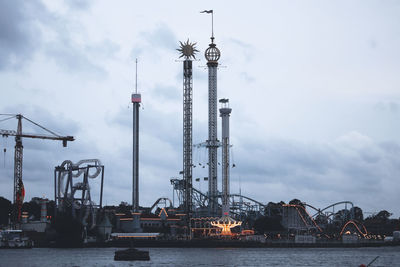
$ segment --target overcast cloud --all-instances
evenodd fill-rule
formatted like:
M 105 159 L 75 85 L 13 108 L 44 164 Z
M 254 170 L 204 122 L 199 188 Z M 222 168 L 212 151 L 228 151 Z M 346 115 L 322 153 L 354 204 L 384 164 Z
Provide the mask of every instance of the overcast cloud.
M 176 49 L 181 41 L 195 41 L 200 52 L 194 64 L 194 142 L 199 143 L 207 139 L 207 71 L 203 54 L 210 41 L 210 16 L 198 12 L 207 9 L 214 9 L 215 40 L 222 54 L 218 76 L 218 96 L 229 98 L 232 109 L 231 124 L 232 160 L 236 165 L 231 174 L 231 192 L 241 192 L 264 203 L 297 198 L 321 209 L 336 201 L 349 200 L 369 213 L 387 209 L 399 217 L 400 120 L 400 4 L 396 1 L 257 1 L 245 6 L 242 1 L 208 1 L 183 5 L 178 1 L 139 2 L 125 1 L 14 1 L 0 0 L 0 113 L 20 113 L 50 129 L 64 135 L 73 135 L 77 139 L 64 149 L 60 142 L 24 139 L 24 165 L 23 174 L 27 198 L 45 195 L 53 199 L 53 170 L 66 159 L 75 160 L 98 157 L 105 165 L 105 203 L 131 202 L 131 165 L 132 129 L 130 95 L 134 89 L 134 60 L 138 58 L 139 90 L 142 94 L 140 141 L 140 205 L 149 206 L 160 196 L 173 197 L 169 179 L 177 176 L 182 167 L 182 66 Z M 14 139 L 9 137 L 0 141 L 0 146 L 7 149 L 0 162 L 0 195 L 12 200 Z M 199 177 L 207 176 L 205 149 L 195 149 L 194 154 L 194 176 Z M 0 122 L 0 129 L 16 129 L 16 121 Z M 24 131 L 42 133 L 24 122 Z M 207 185 L 194 183 L 204 191 Z

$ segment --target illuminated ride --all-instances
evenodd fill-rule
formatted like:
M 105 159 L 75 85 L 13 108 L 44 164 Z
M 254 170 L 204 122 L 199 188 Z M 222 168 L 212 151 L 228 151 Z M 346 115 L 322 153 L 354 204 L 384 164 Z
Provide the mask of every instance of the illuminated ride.
M 361 223 L 356 220 L 350 220 L 344 225 L 340 233 L 340 237 L 341 236 L 344 234 L 350 234 L 353 232 L 349 231 L 352 230 L 351 227 L 354 227 L 355 231 L 353 233 L 357 233 L 361 235 L 361 236 L 365 238 L 368 234 L 368 232 L 365 226 Z M 346 230 L 348 231 L 345 231 Z
M 236 221 L 230 217 L 228 216 L 223 216 L 223 217 L 215 221 L 213 221 L 212 220 L 211 225 L 219 228 L 222 229 L 221 233 L 219 233 L 223 236 L 231 236 L 233 235 L 231 231 L 231 229 L 237 226 L 239 226 L 243 223 L 240 221 Z
M 322 210 L 318 210 L 319 212 L 313 216 L 311 216 L 304 206 L 315 208 L 311 206 L 306 204 L 302 205 L 294 204 L 282 204 L 282 207 L 293 208 L 296 212 L 297 217 L 300 218 L 304 225 L 305 229 L 310 230 L 314 228 L 318 230 L 320 234 L 323 234 L 324 236 L 329 238 L 329 236 L 316 221 L 313 217 L 317 217 L 317 215 L 321 215 L 321 213 L 327 209 L 339 204 L 351 204 L 353 209 L 353 203 L 347 201 L 343 201 L 330 205 Z M 360 222 L 354 219 L 354 214 L 349 211 L 350 216 L 350 220 L 347 221 L 343 226 L 339 235 L 347 234 L 356 233 L 365 238 L 368 236 L 368 232 L 365 226 Z M 296 227 L 287 223 L 286 227 L 298 230 L 300 229 L 304 229 L 298 226 Z M 327 218 L 331 217 L 335 212 L 331 212 L 325 217 Z M 286 212 L 286 216 L 288 216 L 288 212 Z

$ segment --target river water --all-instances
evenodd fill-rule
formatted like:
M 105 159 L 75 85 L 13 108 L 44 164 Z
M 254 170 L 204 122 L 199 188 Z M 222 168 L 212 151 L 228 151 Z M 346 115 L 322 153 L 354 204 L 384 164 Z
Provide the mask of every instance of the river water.
M 358 267 L 362 263 L 366 265 L 377 256 L 380 257 L 370 266 L 400 266 L 400 246 L 396 247 L 364 248 L 142 248 L 149 251 L 151 260 L 146 262 L 142 261 L 128 262 L 117 262 L 113 260 L 114 253 L 118 248 L 93 248 L 71 249 L 40 248 L 26 249 L 0 249 L 0 266 L 105 266 L 221 266 L 334 266 L 351 266 Z

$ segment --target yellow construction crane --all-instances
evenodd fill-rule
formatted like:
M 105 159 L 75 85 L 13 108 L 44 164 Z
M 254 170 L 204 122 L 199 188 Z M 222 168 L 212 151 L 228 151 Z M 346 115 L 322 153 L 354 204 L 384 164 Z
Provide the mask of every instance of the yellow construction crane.
M 62 141 L 63 147 L 67 147 L 67 141 L 74 141 L 74 136 L 61 136 L 52 131 L 51 131 L 27 118 L 20 114 L 0 114 L 0 116 L 6 116 L 6 118 L 0 120 L 0 122 L 15 118 L 18 120 L 17 131 L 0 129 L 0 133 L 3 137 L 14 136 L 16 142 L 15 146 L 14 165 L 14 178 L 13 207 L 12 222 L 16 224 L 20 223 L 23 200 L 25 192 L 22 180 L 23 149 L 22 138 L 33 138 L 37 139 L 58 140 Z M 47 132 L 52 135 L 34 134 L 28 134 L 22 132 L 22 118 L 29 122 Z

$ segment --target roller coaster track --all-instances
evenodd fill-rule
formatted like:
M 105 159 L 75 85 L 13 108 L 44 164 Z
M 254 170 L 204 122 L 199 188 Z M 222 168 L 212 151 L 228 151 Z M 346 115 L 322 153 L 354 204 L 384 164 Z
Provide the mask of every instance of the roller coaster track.
M 193 192 L 193 196 L 195 199 L 194 203 L 198 203 L 196 204 L 201 207 L 205 207 L 207 206 L 206 202 L 210 201 L 210 200 L 207 195 L 195 188 L 192 188 Z M 266 206 L 262 203 L 249 197 L 238 194 L 230 194 L 231 201 L 234 202 L 233 198 L 236 197 L 247 200 L 254 203 L 258 206 L 258 210 L 262 212 L 264 210 L 265 210 Z M 247 208 L 246 212 L 247 211 L 248 211 L 255 206 L 247 202 L 238 202 Z M 232 215 L 233 214 L 238 216 L 240 212 L 241 213 L 245 210 L 240 210 L 239 213 L 232 207 L 231 208 Z M 215 201 L 215 204 L 219 206 L 217 207 L 223 207 L 218 202 L 218 198 L 221 197 L 222 196 L 218 196 Z
M 359 222 L 355 220 L 350 220 L 344 225 L 340 233 L 340 236 L 342 236 L 347 226 L 351 224 L 354 225 L 358 232 L 364 237 L 366 237 L 368 233 L 368 232 L 365 226 Z M 364 231 L 364 232 L 357 226 L 363 226 L 361 227 Z
M 316 222 L 313 218 L 308 212 L 305 207 L 301 205 L 291 204 L 282 204 L 283 207 L 294 207 L 297 211 L 302 220 L 307 227 L 308 225 L 308 224 L 306 220 L 302 214 L 301 213 L 299 209 L 302 209 L 308 217 L 312 222 L 317 229 L 321 232 L 323 232 L 323 231 L 319 225 Z
M 160 197 L 162 198 L 157 199 L 152 206 L 151 205 L 150 211 L 154 211 L 153 210 L 159 203 L 163 201 L 166 206 L 167 200 L 169 203 L 169 207 L 172 208 L 173 204 L 172 206 L 172 201 L 168 198 L 164 197 Z
M 335 203 L 328 206 L 322 209 L 318 209 L 308 204 L 304 204 L 318 212 L 311 216 L 313 217 L 313 218 L 320 214 L 323 214 L 324 211 L 329 209 L 338 205 L 345 204 L 350 204 L 352 209 L 354 206 L 354 204 L 350 201 L 342 201 Z M 330 216 L 333 214 L 329 215 Z M 353 218 L 353 213 L 352 216 Z
M 239 194 L 231 194 L 230 197 L 240 197 L 251 201 L 257 204 L 265 209 L 266 205 L 264 205 L 264 204 L 249 197 L 244 196 Z
M 300 209 L 304 211 L 307 215 L 308 217 L 313 223 L 318 230 L 322 233 L 324 232 L 322 229 L 313 218 L 314 217 L 318 214 L 322 214 L 322 212 L 336 205 L 341 204 L 351 204 L 352 207 L 354 207 L 352 202 L 348 201 L 341 201 L 343 202 L 338 202 L 334 204 L 330 205 L 325 208 L 321 210 L 316 214 L 312 216 L 309 214 L 305 207 L 301 205 L 289 204 L 284 204 L 281 206 L 286 207 L 292 207 L 296 209 L 300 217 L 306 226 L 308 226 L 307 220 L 306 220 L 302 214 L 301 215 Z M 365 226 L 361 223 L 356 220 L 352 219 L 350 220 L 344 224 L 340 233 L 340 236 L 342 236 L 347 226 L 352 225 L 355 227 L 359 234 L 360 234 L 364 237 L 368 236 L 368 232 Z M 310 205 L 304 205 L 313 209 L 318 210 L 316 209 Z M 328 216 L 330 216 L 335 213 L 333 213 Z M 328 237 L 326 234 L 324 235 Z

